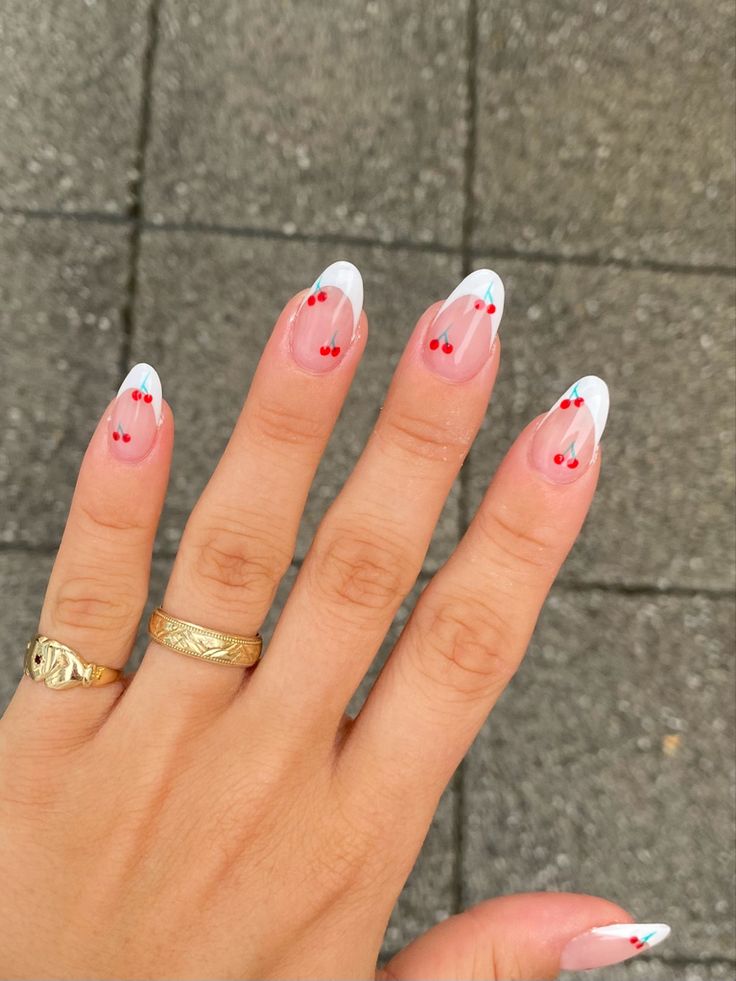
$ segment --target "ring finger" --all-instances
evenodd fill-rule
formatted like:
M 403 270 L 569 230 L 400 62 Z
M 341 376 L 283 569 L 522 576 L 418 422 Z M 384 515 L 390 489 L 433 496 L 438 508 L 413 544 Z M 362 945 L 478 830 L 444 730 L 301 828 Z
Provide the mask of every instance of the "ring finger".
M 168 614 L 223 633 L 249 635 L 259 631 L 277 587 L 292 558 L 299 523 L 312 479 L 357 367 L 366 342 L 366 320 L 362 312 L 363 290 L 360 274 L 353 264 L 341 261 L 328 266 L 310 290 L 298 294 L 285 307 L 260 360 L 246 402 L 221 459 L 188 520 L 162 605 Z M 157 698 L 161 683 L 175 693 L 174 703 L 189 696 L 207 711 L 211 704 L 203 695 L 226 699 L 241 685 L 244 671 L 183 657 L 152 641 L 127 698 Z

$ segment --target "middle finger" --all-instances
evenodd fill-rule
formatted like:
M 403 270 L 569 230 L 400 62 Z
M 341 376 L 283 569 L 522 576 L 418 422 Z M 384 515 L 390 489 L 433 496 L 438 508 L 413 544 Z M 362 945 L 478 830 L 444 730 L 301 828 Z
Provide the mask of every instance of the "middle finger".
M 398 366 L 377 425 L 357 465 L 320 526 L 271 639 L 267 658 L 253 677 L 246 697 L 253 712 L 290 718 L 293 736 L 318 722 L 337 721 L 383 639 L 397 609 L 418 575 L 442 506 L 484 416 L 498 366 L 498 345 L 493 342 L 503 313 L 504 291 L 500 278 L 490 270 L 478 270 L 466 277 L 444 303 L 434 305 L 421 317 Z

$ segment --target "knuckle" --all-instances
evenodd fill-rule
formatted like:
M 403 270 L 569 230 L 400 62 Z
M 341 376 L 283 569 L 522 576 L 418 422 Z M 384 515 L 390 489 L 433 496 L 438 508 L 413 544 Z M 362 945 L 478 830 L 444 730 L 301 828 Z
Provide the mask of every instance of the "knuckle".
M 467 453 L 472 442 L 472 434 L 455 429 L 446 421 L 437 421 L 420 414 L 415 414 L 406 408 L 393 407 L 382 415 L 375 433 L 387 443 L 412 457 L 432 461 L 450 461 L 461 462 Z
M 147 535 L 151 532 L 149 523 L 141 520 L 133 513 L 111 507 L 108 501 L 101 498 L 90 498 L 79 502 L 76 514 L 84 532 L 106 537 L 120 533 L 128 534 L 143 533 Z
M 281 553 L 275 544 L 271 547 L 246 534 L 220 527 L 210 527 L 201 536 L 195 547 L 193 569 L 197 579 L 220 594 L 224 592 L 238 594 L 240 601 L 247 604 L 250 598 L 262 603 L 264 599 L 271 597 L 289 566 L 290 557 Z
M 501 566 L 506 571 L 512 571 L 515 578 L 539 579 L 540 574 L 547 574 L 555 570 L 555 543 L 551 535 L 544 536 L 538 532 L 533 533 L 523 527 L 508 514 L 509 508 L 487 506 L 480 509 L 476 517 L 477 527 L 484 544 L 492 553 L 494 566 Z
M 402 543 L 374 535 L 367 531 L 359 535 L 354 532 L 342 533 L 336 528 L 325 543 L 317 542 L 315 563 L 313 574 L 321 593 L 336 606 L 382 615 L 394 607 L 398 600 L 409 592 L 416 578 L 416 573 L 407 557 L 407 549 L 402 547 Z
M 72 575 L 65 578 L 59 587 L 53 601 L 52 614 L 55 625 L 81 631 L 130 631 L 131 625 L 139 621 L 146 597 L 134 579 L 115 588 L 100 577 L 88 575 Z
M 267 395 L 263 395 L 255 401 L 251 410 L 247 416 L 250 434 L 260 441 L 285 445 L 292 448 L 296 445 L 309 445 L 321 443 L 327 435 L 323 416 L 311 414 L 308 407 L 303 402 L 292 404 L 285 400 Z
M 417 608 L 415 630 L 410 650 L 414 653 L 415 667 L 426 680 L 448 692 L 466 697 L 485 697 L 504 686 L 513 672 L 513 660 L 509 652 L 513 646 L 514 626 L 496 607 L 490 606 L 480 598 L 444 594 Z

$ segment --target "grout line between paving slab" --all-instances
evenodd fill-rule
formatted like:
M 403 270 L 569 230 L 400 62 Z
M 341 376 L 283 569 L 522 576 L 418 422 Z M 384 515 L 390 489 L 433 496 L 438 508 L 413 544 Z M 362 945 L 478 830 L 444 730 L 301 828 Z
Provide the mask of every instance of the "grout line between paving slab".
M 122 335 L 119 359 L 119 370 L 121 377 L 127 375 L 135 331 L 135 306 L 137 294 L 140 253 L 140 243 L 144 218 L 143 201 L 146 155 L 150 135 L 152 96 L 152 78 L 159 33 L 158 26 L 161 0 L 150 0 L 147 21 L 147 35 L 142 62 L 142 79 L 139 127 L 134 164 L 134 175 L 129 184 L 129 195 L 130 203 L 127 215 L 130 224 L 129 247 L 129 261 L 125 300 L 121 311 Z
M 126 226 L 137 225 L 139 233 L 180 232 L 188 234 L 210 234 L 242 238 L 318 244 L 327 244 L 361 248 L 378 248 L 390 251 L 406 251 L 440 255 L 462 255 L 465 251 L 462 244 L 454 246 L 439 242 L 422 242 L 409 239 L 385 239 L 347 235 L 339 232 L 329 233 L 288 233 L 278 229 L 219 224 L 200 221 L 163 221 L 137 220 L 125 214 L 107 214 L 103 212 L 71 212 L 48 209 L 32 209 L 0 207 L 0 216 L 15 217 L 32 220 Z M 563 253 L 521 250 L 508 245 L 490 243 L 483 246 L 475 246 L 466 250 L 472 259 L 491 256 L 503 260 L 543 264 L 579 266 L 594 268 L 616 268 L 628 271 L 645 271 L 732 279 L 736 271 L 736 266 L 716 263 L 695 264 L 654 260 L 645 258 L 629 259 L 592 253 Z

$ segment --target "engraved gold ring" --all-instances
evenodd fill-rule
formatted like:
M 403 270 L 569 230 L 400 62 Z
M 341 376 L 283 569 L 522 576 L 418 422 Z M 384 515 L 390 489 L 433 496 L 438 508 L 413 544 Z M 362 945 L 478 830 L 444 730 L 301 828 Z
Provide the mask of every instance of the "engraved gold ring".
M 42 634 L 36 634 L 27 645 L 24 663 L 24 674 L 52 689 L 65 689 L 79 686 L 88 687 L 97 687 L 117 681 L 121 674 L 119 670 L 85 661 L 79 654 L 67 646 Z
M 173 616 L 158 607 L 151 614 L 148 625 L 148 632 L 152 639 L 176 652 L 212 663 L 241 667 L 250 667 L 260 659 L 262 652 L 262 635 L 246 636 L 219 632 Z

